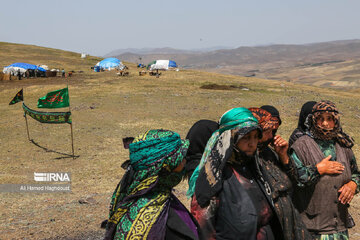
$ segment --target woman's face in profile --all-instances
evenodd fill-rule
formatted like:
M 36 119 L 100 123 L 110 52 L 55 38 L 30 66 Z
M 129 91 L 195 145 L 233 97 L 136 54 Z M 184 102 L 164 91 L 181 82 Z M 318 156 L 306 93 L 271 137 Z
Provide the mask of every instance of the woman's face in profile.
M 268 141 L 274 137 L 273 131 L 274 133 L 273 129 L 268 129 L 264 131 L 263 130 L 262 137 L 263 138 L 259 139 L 260 143 L 262 143 Z
M 316 124 L 320 127 L 324 128 L 325 129 L 333 129 L 335 125 L 335 122 L 332 114 L 324 112 L 325 113 L 321 113 L 316 119 Z
M 184 169 L 186 163 L 186 159 L 184 158 L 180 164 L 174 169 L 173 168 L 173 172 L 179 173 L 180 172 Z
M 236 145 L 237 145 L 238 149 L 245 153 L 248 156 L 252 156 L 256 152 L 257 146 L 259 139 L 259 131 L 257 130 L 253 130 L 247 134 L 238 141 Z

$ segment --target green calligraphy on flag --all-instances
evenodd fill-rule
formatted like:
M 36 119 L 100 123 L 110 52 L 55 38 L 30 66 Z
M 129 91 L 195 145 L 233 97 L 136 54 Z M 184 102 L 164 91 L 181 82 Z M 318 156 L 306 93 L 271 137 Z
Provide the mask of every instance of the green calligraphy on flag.
M 28 107 L 23 103 L 24 114 L 28 114 L 30 116 L 34 119 L 42 123 L 49 123 L 58 124 L 67 123 L 71 124 L 72 122 L 71 116 L 71 112 L 42 112 L 33 110 Z
M 47 95 L 38 99 L 38 103 L 37 107 L 40 108 L 57 108 L 68 107 L 69 105 L 69 99 L 68 88 L 63 88 L 65 89 L 62 89 L 50 92 L 46 94 Z

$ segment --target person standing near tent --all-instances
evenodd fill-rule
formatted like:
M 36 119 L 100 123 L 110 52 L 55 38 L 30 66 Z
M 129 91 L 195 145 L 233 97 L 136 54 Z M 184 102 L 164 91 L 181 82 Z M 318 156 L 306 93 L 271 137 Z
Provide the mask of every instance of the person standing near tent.
M 18 80 L 22 80 L 21 79 L 22 75 L 21 77 L 21 72 L 19 68 L 17 72 L 18 78 Z
M 352 138 L 343 132 L 340 122 L 339 112 L 334 103 L 327 101 L 320 101 L 313 106 L 311 114 L 307 118 L 305 124 L 307 127 L 306 134 L 297 139 L 290 148 L 290 162 L 295 170 L 294 178 L 297 184 L 297 188 L 294 192 L 293 200 L 295 205 L 299 211 L 305 224 L 316 240 L 325 239 L 349 239 L 348 233 L 348 229 L 355 225 L 348 211 L 349 205 L 355 194 L 359 192 L 360 188 L 360 175 L 352 149 L 354 142 Z
M 62 72 L 62 77 L 65 78 L 65 70 L 63 68 L 61 72 Z
M 156 78 L 159 78 L 159 71 L 160 70 L 156 69 Z

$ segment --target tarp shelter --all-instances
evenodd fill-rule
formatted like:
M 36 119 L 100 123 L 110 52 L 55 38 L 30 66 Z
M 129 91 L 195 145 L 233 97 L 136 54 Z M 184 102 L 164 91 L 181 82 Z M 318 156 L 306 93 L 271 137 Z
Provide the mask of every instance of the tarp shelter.
M 46 70 L 46 71 L 50 69 L 49 68 L 47 65 L 39 65 L 39 67 L 40 67 Z
M 101 69 L 108 70 L 119 68 L 122 64 L 120 60 L 116 58 L 107 58 L 99 62 L 95 65 L 94 70 L 101 68 Z M 98 66 L 99 68 L 97 68 Z
M 19 70 L 23 74 L 28 70 L 36 70 L 41 72 L 45 72 L 47 71 L 43 68 L 32 64 L 24 63 L 14 63 L 6 67 L 4 67 L 3 72 L 3 73 L 7 74 L 8 73 L 13 73 L 13 75 L 16 75 Z
M 155 69 L 162 70 L 168 70 L 170 68 L 176 68 L 177 66 L 176 62 L 171 60 L 157 60 L 148 64 L 148 69 L 153 70 L 157 70 Z

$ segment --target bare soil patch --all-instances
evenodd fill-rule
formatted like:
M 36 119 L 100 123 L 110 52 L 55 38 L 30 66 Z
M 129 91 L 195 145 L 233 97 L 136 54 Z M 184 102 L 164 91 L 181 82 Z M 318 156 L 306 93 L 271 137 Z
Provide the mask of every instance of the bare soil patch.
M 245 89 L 249 90 L 249 89 L 243 86 L 229 85 L 210 84 L 206 84 L 199 87 L 202 89 L 219 90 L 232 90 L 241 89 Z

